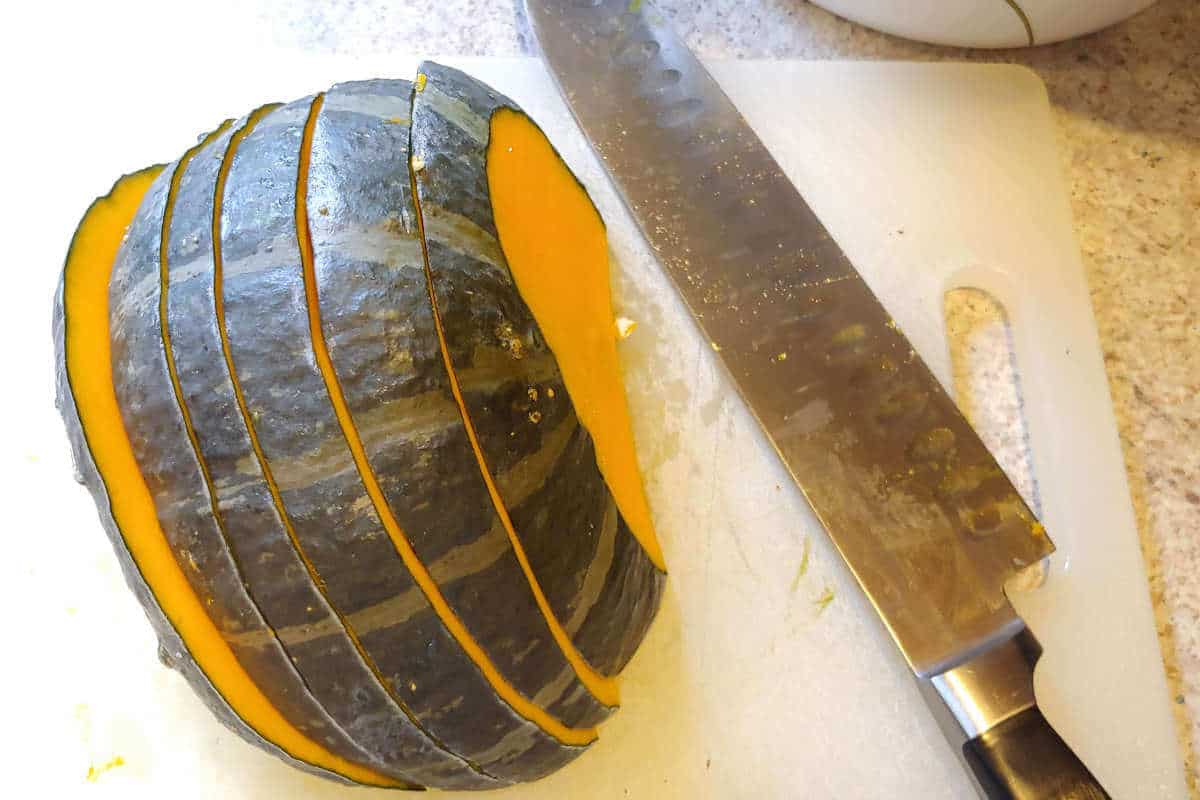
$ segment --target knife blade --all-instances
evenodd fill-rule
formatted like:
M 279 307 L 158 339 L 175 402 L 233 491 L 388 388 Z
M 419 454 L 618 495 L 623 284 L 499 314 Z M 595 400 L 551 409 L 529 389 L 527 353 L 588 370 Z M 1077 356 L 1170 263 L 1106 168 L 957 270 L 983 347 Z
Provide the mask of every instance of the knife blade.
M 645 237 L 775 449 L 809 502 L 919 681 L 953 742 L 986 749 L 993 761 L 962 750 L 983 790 L 996 797 L 1105 796 L 1102 789 L 1039 715 L 1032 690 L 1032 668 L 1040 650 L 1005 595 L 1004 584 L 1054 551 L 1046 532 L 931 371 L 723 91 L 650 4 L 625 0 L 526 0 L 526 11 L 549 69 Z M 1024 779 L 1008 773 L 1026 755 L 1017 741 L 1022 738 L 1048 751 L 1047 736 L 1058 741 L 1072 786 L 1101 794 L 1030 794 L 1054 781 L 1042 774 L 1050 759 L 1023 763 Z

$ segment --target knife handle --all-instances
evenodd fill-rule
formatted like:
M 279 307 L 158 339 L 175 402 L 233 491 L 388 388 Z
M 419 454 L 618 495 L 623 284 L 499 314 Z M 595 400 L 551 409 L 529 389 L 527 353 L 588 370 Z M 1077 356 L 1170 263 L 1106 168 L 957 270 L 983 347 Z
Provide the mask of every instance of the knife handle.
M 1015 636 L 942 673 L 918 682 L 940 725 L 971 774 L 978 794 L 987 800 L 1109 800 L 1109 794 L 1044 717 L 1037 704 L 1033 683 L 1033 671 L 1042 649 L 1028 629 L 1023 629 Z
M 1051 726 L 1036 705 L 1002 722 L 963 745 L 963 755 L 989 800 L 1111 800 L 1109 796 L 1089 770 Z

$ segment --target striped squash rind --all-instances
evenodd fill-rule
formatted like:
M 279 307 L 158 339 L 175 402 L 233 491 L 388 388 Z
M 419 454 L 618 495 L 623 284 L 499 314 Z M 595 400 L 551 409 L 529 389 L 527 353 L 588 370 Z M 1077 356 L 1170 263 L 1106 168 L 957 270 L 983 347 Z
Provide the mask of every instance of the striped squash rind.
M 288 105 L 270 115 L 244 140 L 229 175 L 226 197 L 242 199 L 236 207 L 227 203 L 223 226 L 225 316 L 233 361 L 262 446 L 296 533 L 325 584 L 331 603 L 353 622 L 372 608 L 403 597 L 407 608 L 390 607 L 386 624 L 360 631 L 362 645 L 419 719 L 460 756 L 477 761 L 484 770 L 506 781 L 526 779 L 525 764 L 517 763 L 508 775 L 501 772 L 510 760 L 523 754 L 495 748 L 526 724 L 499 701 L 436 618 L 392 546 L 355 468 L 313 354 L 294 219 L 295 184 L 285 179 L 297 169 L 297 139 L 311 103 L 307 100 Z M 538 741 L 538 731 L 520 739 Z
M 413 152 L 421 169 L 414 170 L 430 253 L 430 267 L 450 353 L 485 459 L 495 472 L 504 473 L 520 462 L 542 462 L 536 474 L 524 474 L 525 486 L 502 481 L 497 484 L 538 580 L 559 619 L 566 621 L 582 603 L 594 611 L 583 618 L 571 639 L 591 666 L 609 676 L 623 668 L 657 611 L 665 580 L 620 519 L 612 570 L 606 577 L 601 598 L 583 597 L 584 576 L 593 563 L 606 504 L 586 501 L 589 488 L 598 484 L 598 471 L 587 431 L 580 429 L 576 448 L 563 448 L 558 459 L 538 458 L 559 447 L 574 414 L 557 365 L 549 373 L 541 367 L 542 359 L 554 360 L 531 312 L 521 298 L 505 260 L 493 218 L 486 168 L 489 122 L 497 108 L 520 109 L 513 101 L 459 70 L 426 61 L 419 68 L 425 87 L 413 97 Z M 486 371 L 488 382 L 476 385 L 469 378 Z M 487 357 L 488 370 L 474 369 L 481 357 Z M 475 302 L 480 295 L 492 299 L 488 304 Z M 563 547 L 565 531 L 575 538 Z M 537 485 L 541 491 L 528 492 L 528 483 Z
M 168 249 L 171 280 L 168 297 L 171 338 L 186 404 L 190 407 L 196 434 L 206 458 L 234 553 L 241 564 L 250 591 L 270 626 L 279 634 L 299 673 L 333 719 L 356 745 L 357 756 L 387 774 L 403 764 L 402 778 L 447 788 L 489 788 L 498 782 L 467 769 L 464 760 L 440 750 L 407 719 L 405 712 L 389 695 L 342 629 L 337 615 L 308 575 L 302 553 L 293 548 L 286 525 L 291 522 L 276 507 L 236 398 L 233 378 L 222 356 L 222 343 L 215 312 L 212 234 L 213 188 L 230 140 L 227 135 L 196 155 L 180 183 Z M 335 634 L 288 642 L 287 631 L 332 630 Z M 262 640 L 261 635 L 243 637 L 249 641 Z
M 596 466 L 590 436 L 577 420 L 552 354 L 507 274 L 490 216 L 483 148 L 456 151 L 407 81 L 365 81 L 334 86 L 314 105 L 311 97 L 271 110 L 237 143 L 241 119 L 200 147 L 180 171 L 167 238 L 168 294 L 161 295 L 159 246 L 174 164 L 159 174 L 130 225 L 109 282 L 113 380 L 125 428 L 175 559 L 244 670 L 297 731 L 341 759 L 407 784 L 449 789 L 489 788 L 539 778 L 575 759 L 585 748 L 562 741 L 521 703 L 543 711 L 554 724 L 584 732 L 612 710 L 591 693 L 547 625 L 560 624 L 590 665 L 607 676 L 619 672 L 641 640 L 660 602 L 663 580 L 623 522 Z M 347 782 L 338 772 L 297 760 L 242 721 L 188 654 L 123 544 L 80 424 L 64 361 L 66 338 L 60 286 L 55 315 L 59 400 L 78 469 L 91 490 L 126 576 L 159 636 L 164 660 L 180 670 L 218 718 L 245 739 L 312 773 Z M 446 624 L 399 555 L 380 514 L 394 519 L 451 610 L 519 698 L 508 702 Z M 421 234 L 410 188 L 409 135 L 415 154 L 436 170 L 416 175 L 419 193 L 438 175 L 445 191 L 429 194 L 427 216 L 445 209 L 486 234 L 447 249 L 443 226 Z M 301 142 L 308 122 L 312 145 L 305 186 L 314 278 L 307 287 L 295 210 Z M 482 475 L 494 480 L 550 610 L 540 611 Z M 336 387 L 387 505 L 375 507 L 330 397 Z M 509 101 L 460 74 L 426 63 L 421 70 L 454 90 L 511 106 Z M 464 391 L 464 410 L 456 405 L 434 322 L 430 293 L 440 299 L 455 378 Z M 219 223 L 219 249 L 212 240 L 215 185 L 223 162 L 230 158 Z M 465 432 L 468 422 L 480 438 L 484 473 Z M 331 369 L 322 372 L 317 344 L 327 347 Z M 317 308 L 311 314 L 305 295 L 314 285 Z M 468 308 L 454 292 L 477 291 Z M 462 280 L 443 280 L 451 261 Z M 445 156 L 456 160 L 450 171 L 436 171 Z
M 517 615 L 507 623 L 480 618 L 479 609 L 508 614 L 507 599 L 520 591 L 503 559 L 511 557 L 486 493 L 478 484 L 473 455 L 464 440 L 455 405 L 445 389 L 446 379 L 429 310 L 421 253 L 407 180 L 407 113 L 411 85 L 400 80 L 336 86 L 327 93 L 315 126 L 308 189 L 309 214 L 323 333 L 342 391 L 389 506 L 426 567 L 443 578 L 437 582 L 454 609 L 495 659 L 507 649 L 521 648 L 536 636 L 525 629 L 537 621 Z M 421 649 L 438 626 L 384 536 L 369 535 L 344 541 L 337 555 L 358 562 L 354 575 L 370 587 L 354 610 L 362 616 L 379 607 L 392 607 L 393 625 L 368 631 L 363 642 L 378 653 L 386 673 L 403 675 L 398 688 L 419 718 L 451 747 L 491 772 L 514 780 L 531 778 L 521 763 L 524 748 L 554 744 L 496 699 L 471 703 L 477 673 L 456 654 L 453 642 L 444 643 L 442 664 L 422 657 Z
M 408 189 L 407 95 L 376 115 L 346 113 L 341 86 L 327 94 L 315 128 L 309 183 L 310 222 L 326 342 L 360 433 L 372 432 L 364 443 L 389 505 L 422 562 L 429 566 L 452 550 L 470 548 L 484 538 L 503 534 L 452 396 L 430 308 L 413 203 Z M 510 547 L 499 547 L 480 569 L 441 584 L 447 600 L 493 661 L 523 695 L 530 697 L 569 667 L 551 637 Z M 593 725 L 600 705 L 585 692 L 571 707 L 552 699 L 545 709 L 569 727 Z M 371 260 L 365 246 L 390 232 L 392 241 L 416 244 L 394 248 L 390 272 L 383 253 Z M 349 249 L 343 241 L 345 231 L 361 232 L 358 246 Z M 391 420 L 390 429 L 366 423 L 375 419 Z M 368 374 L 372 385 L 364 386 L 353 376 Z M 435 417 L 410 410 L 433 408 Z M 392 403 L 406 410 L 388 413 Z M 374 278 L 383 272 L 391 281 Z
M 56 406 L 64 422 L 77 480 L 87 488 L 96 505 L 101 525 L 110 541 L 126 583 L 141 605 L 156 635 L 160 660 L 167 666 L 178 671 L 221 724 L 248 743 L 309 774 L 350 785 L 352 781 L 336 773 L 295 758 L 242 720 L 197 664 L 177 631 L 166 616 L 128 549 L 112 510 L 108 487 L 98 469 L 80 419 L 77 402 L 67 370 L 66 341 L 69 322 L 64 311 L 64 291 L 66 275 L 64 271 L 57 285 L 52 315 L 52 334 L 54 338 Z
M 168 186 L 177 165 L 172 165 L 155 182 L 130 226 L 110 280 L 110 319 L 114 388 L 134 454 L 156 504 L 158 518 L 182 571 L 240 662 L 273 704 L 303 733 L 337 753 L 356 748 L 311 695 L 249 595 L 240 568 L 225 545 L 222 519 L 212 513 L 208 491 L 176 400 L 163 349 L 159 315 L 160 243 Z M 245 635 L 256 632 L 268 634 L 248 644 Z

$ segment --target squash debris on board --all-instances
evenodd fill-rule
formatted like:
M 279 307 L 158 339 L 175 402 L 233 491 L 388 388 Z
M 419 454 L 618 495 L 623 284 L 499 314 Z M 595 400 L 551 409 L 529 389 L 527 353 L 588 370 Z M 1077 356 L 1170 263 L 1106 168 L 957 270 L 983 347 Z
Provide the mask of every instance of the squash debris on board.
M 569 763 L 597 738 L 596 726 L 618 706 L 617 680 L 658 610 L 666 576 L 637 465 L 618 359 L 603 220 L 538 127 L 513 102 L 459 71 L 425 62 L 415 81 L 377 80 L 338 84 L 326 92 L 224 122 L 175 162 L 127 175 L 85 213 L 70 248 L 54 306 L 59 400 L 79 472 L 94 498 L 128 581 L 158 632 L 163 659 L 180 670 L 217 717 L 247 740 L 301 768 L 343 782 L 398 788 L 487 789 L 539 778 Z

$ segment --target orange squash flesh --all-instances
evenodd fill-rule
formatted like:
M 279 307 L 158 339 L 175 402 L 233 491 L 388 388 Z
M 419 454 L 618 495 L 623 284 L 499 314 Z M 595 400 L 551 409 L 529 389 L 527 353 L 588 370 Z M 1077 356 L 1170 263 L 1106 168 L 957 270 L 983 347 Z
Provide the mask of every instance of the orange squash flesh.
M 420 560 L 391 509 L 370 463 L 334 368 L 323 333 L 307 204 L 307 184 L 315 124 L 325 97 L 318 94 L 312 104 L 302 137 L 298 173 L 295 215 L 309 316 L 309 325 L 315 360 L 324 379 L 331 403 L 365 489 L 395 549 L 441 622 L 498 694 L 515 712 L 564 744 L 580 746 L 589 744 L 598 737 L 595 728 L 570 728 L 525 697 L 506 679 L 448 603 L 427 568 Z
M 238 717 L 261 736 L 295 758 L 362 783 L 384 787 L 400 786 L 396 781 L 334 755 L 299 731 L 271 704 L 240 665 L 184 576 L 160 527 L 151 495 L 141 474 L 123 424 L 112 380 L 112 362 L 109 334 L 108 287 L 114 261 L 126 231 L 148 189 L 163 168 L 155 166 L 120 179 L 109 194 L 92 205 L 75 234 L 66 263 L 63 294 L 66 369 L 84 435 L 107 492 L 114 517 L 127 550 L 167 618 L 179 634 L 195 662 Z
M 597 463 L 624 518 L 655 567 L 665 572 L 665 560 L 656 536 L 638 465 L 616 344 L 617 335 L 611 299 L 606 231 L 602 219 L 585 191 L 536 124 L 523 113 L 502 107 L 491 118 L 487 162 L 488 186 L 500 244 L 520 295 L 529 307 L 557 361 L 578 417 L 594 440 Z

